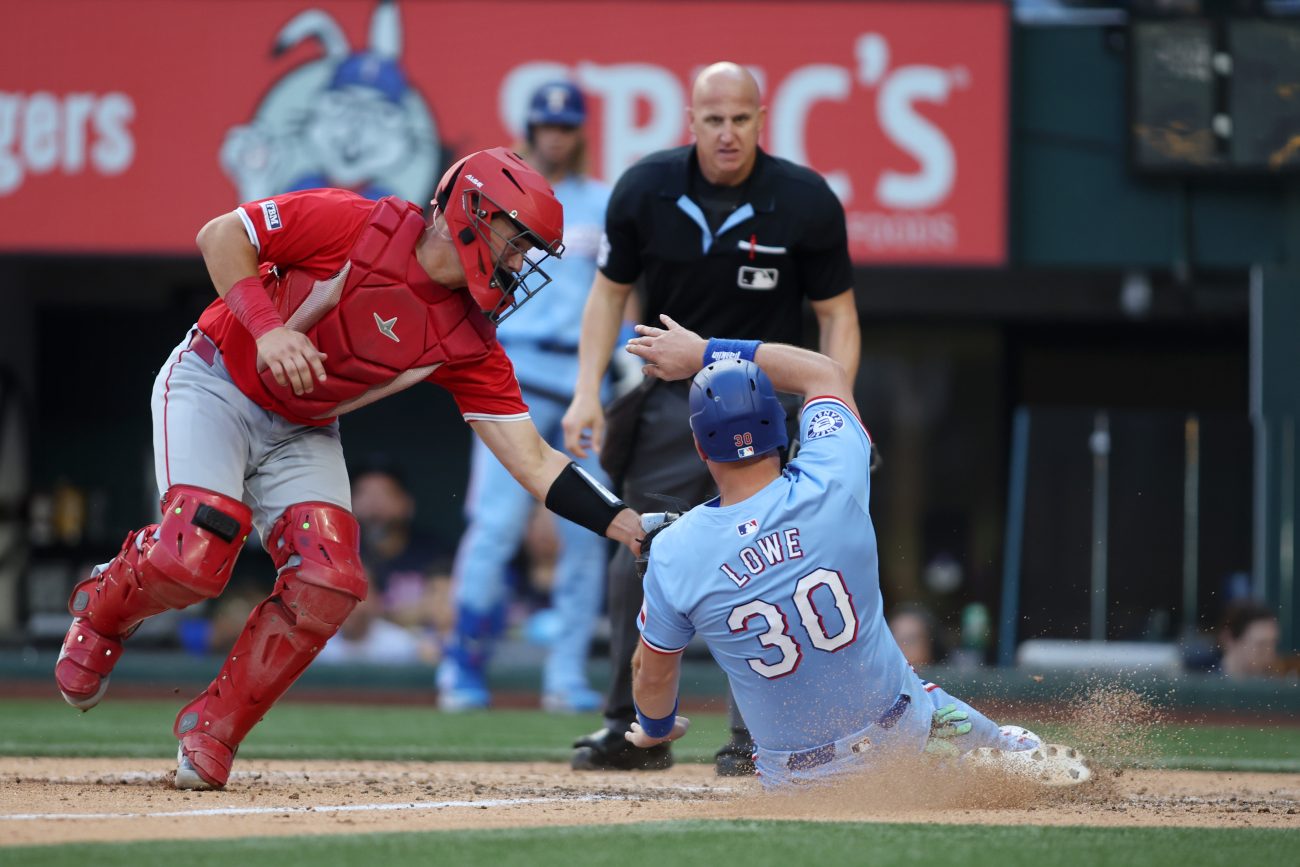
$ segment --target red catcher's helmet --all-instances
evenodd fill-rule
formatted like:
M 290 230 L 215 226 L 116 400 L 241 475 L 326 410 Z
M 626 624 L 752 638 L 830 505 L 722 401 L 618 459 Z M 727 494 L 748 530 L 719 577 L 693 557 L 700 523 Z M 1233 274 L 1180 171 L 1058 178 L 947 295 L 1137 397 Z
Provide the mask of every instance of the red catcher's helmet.
M 473 153 L 453 165 L 438 183 L 433 204 L 444 217 L 465 272 L 470 293 L 491 320 L 499 323 L 551 281 L 541 265 L 549 256 L 562 256 L 563 209 L 546 180 L 512 151 L 499 147 Z M 507 236 L 493 228 L 492 219 L 502 215 L 513 224 L 514 234 Z M 506 267 L 506 261 L 512 252 L 522 253 L 522 265 L 517 272 Z

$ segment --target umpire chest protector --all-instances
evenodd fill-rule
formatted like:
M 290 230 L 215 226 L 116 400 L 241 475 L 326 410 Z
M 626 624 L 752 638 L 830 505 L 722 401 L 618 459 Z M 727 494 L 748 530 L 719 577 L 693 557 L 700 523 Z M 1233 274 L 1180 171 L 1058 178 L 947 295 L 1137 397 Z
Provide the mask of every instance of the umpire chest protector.
M 645 321 L 655 323 L 663 312 L 696 332 L 802 344 L 802 299 L 823 300 L 850 289 L 852 281 L 843 209 L 823 179 L 812 170 L 759 151 L 751 177 L 734 193 L 734 209 L 711 225 L 702 193 L 694 145 L 654 153 L 628 170 L 614 188 L 607 218 L 607 248 L 600 271 L 613 281 L 628 284 L 643 276 L 646 289 Z
M 280 275 L 268 274 L 263 282 L 289 328 L 308 334 L 317 348 L 326 355 L 327 380 L 304 395 L 295 395 L 291 388 L 278 385 L 270 371 L 259 368 L 260 386 L 302 419 L 325 420 L 420 382 L 441 364 L 486 356 L 496 331 L 467 291 L 449 289 L 430 280 L 413 253 L 427 225 L 418 207 L 393 196 L 378 200 L 339 273 L 322 280 L 304 271 L 291 269 Z

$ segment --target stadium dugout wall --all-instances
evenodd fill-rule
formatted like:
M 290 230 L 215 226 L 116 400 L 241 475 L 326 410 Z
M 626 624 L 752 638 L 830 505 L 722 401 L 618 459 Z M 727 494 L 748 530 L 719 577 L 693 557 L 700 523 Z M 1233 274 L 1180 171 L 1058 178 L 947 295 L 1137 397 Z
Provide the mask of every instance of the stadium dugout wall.
M 1249 286 L 1250 421 L 1253 429 L 1252 459 L 1236 471 L 1252 475 L 1253 498 L 1233 504 L 1236 512 L 1251 512 L 1253 549 L 1248 561 L 1255 594 L 1279 610 L 1284 648 L 1300 649 L 1300 600 L 1296 593 L 1296 517 L 1300 509 L 1300 461 L 1296 454 L 1300 408 L 1300 182 L 1292 164 L 1279 171 L 1174 167 L 1152 172 L 1134 159 L 1135 140 L 1141 131 L 1131 103 L 1134 63 L 1131 26 L 1020 27 L 1013 30 L 1010 231 L 1012 273 L 1056 268 L 1076 273 L 1128 272 L 1144 280 L 1166 275 L 1187 311 L 1201 303 L 1218 304 Z M 1020 409 L 1009 424 L 1008 514 L 999 661 L 1010 663 L 1016 641 L 1017 601 L 1025 590 L 1021 578 L 1027 460 L 1015 444 L 1029 445 L 1032 412 Z M 1237 370 L 1207 357 L 1187 368 L 1193 393 L 1201 377 L 1236 378 Z M 1078 521 L 1087 524 L 1088 478 L 1082 475 L 1075 486 L 1084 502 L 1075 510 Z M 1201 463 L 1238 461 L 1242 456 L 1205 450 Z M 1232 528 L 1202 523 L 1200 534 L 1216 534 Z M 1178 511 L 1177 497 L 1167 503 L 1171 516 Z M 1154 406 L 1169 396 L 1152 394 Z

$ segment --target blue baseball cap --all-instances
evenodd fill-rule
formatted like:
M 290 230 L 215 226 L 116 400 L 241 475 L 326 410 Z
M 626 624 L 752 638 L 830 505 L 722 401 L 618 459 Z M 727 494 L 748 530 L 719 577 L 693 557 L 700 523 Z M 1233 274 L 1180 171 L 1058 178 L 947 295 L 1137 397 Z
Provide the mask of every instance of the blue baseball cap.
M 330 84 L 330 89 L 339 89 L 349 86 L 359 86 L 373 88 L 389 101 L 399 105 L 408 89 L 408 83 L 405 75 L 395 61 L 372 52 L 359 52 L 347 58 L 335 68 Z
M 734 462 L 787 446 L 786 413 L 768 376 L 753 362 L 742 359 L 726 359 L 709 364 L 694 377 L 689 397 L 690 426 L 705 455 L 714 462 Z
M 543 85 L 536 90 L 530 99 L 527 117 L 527 125 L 551 124 L 565 126 L 580 126 L 586 121 L 586 110 L 585 99 L 581 91 L 571 82 L 563 81 L 555 81 Z

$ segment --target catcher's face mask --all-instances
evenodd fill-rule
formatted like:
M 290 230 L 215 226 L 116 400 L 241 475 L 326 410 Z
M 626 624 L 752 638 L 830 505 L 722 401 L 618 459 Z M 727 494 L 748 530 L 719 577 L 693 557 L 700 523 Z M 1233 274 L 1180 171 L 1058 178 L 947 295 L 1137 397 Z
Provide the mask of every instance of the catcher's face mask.
M 540 266 L 548 257 L 562 255 L 563 209 L 546 181 L 521 158 L 502 147 L 472 154 L 448 169 L 435 194 L 435 204 L 445 220 L 465 272 L 467 288 L 488 317 L 498 323 L 540 290 L 551 279 Z
M 557 239 L 548 245 L 537 233 L 519 221 L 517 211 L 506 211 L 485 194 L 467 191 L 462 198 L 462 206 L 469 215 L 469 225 L 479 240 L 479 256 L 487 255 L 476 262 L 476 268 L 490 274 L 485 287 L 476 290 L 475 281 L 470 282 L 469 289 L 491 320 L 500 323 L 552 280 L 541 265 L 549 258 L 563 256 L 563 243 Z

